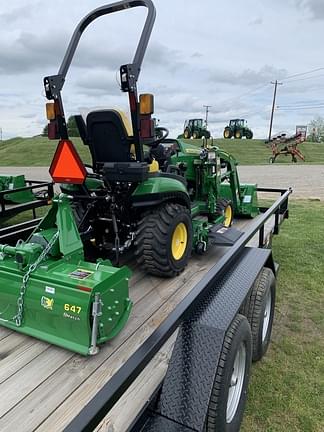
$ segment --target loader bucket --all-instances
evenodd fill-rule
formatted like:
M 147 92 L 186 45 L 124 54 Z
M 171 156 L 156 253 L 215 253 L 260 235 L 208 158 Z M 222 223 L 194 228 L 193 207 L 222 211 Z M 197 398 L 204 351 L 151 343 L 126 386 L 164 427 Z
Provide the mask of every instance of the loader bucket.
M 54 260 L 49 258 L 31 274 L 24 297 L 23 307 L 24 311 L 21 324 L 17 323 L 17 303 L 22 285 L 23 271 L 19 270 L 13 256 L 5 257 L 0 263 L 0 325 L 34 337 L 84 355 L 94 354 L 98 351 L 97 346 L 114 337 L 123 327 L 127 320 L 131 309 L 132 303 L 128 297 L 128 280 L 130 276 L 130 271 L 127 267 L 118 268 L 112 267 L 109 262 L 101 262 L 96 264 L 83 261 L 70 262 L 63 259 Z

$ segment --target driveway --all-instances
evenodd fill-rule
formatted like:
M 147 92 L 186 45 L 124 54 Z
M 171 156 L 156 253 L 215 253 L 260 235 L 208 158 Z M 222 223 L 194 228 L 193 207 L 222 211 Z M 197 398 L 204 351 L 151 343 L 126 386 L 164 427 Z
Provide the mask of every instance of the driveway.
M 294 191 L 292 198 L 316 198 L 324 201 L 324 165 L 307 165 L 303 164 L 289 165 L 274 165 L 250 166 L 239 166 L 239 173 L 241 182 L 246 183 L 256 183 L 260 186 L 265 187 L 283 188 L 292 187 Z M 49 181 L 50 177 L 48 171 L 48 167 L 0 167 L 0 175 L 25 174 L 26 178 L 30 180 L 40 180 Z

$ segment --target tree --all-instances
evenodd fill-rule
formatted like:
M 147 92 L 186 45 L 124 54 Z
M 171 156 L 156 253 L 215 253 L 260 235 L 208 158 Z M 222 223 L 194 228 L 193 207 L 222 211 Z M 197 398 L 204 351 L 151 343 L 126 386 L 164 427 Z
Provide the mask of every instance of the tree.
M 74 116 L 70 116 L 67 123 L 68 135 L 71 137 L 78 137 L 80 136 L 79 131 L 77 127 L 76 122 Z M 44 136 L 48 136 L 48 124 L 45 124 L 47 125 L 43 128 L 42 135 Z
M 78 137 L 80 136 L 78 128 L 76 123 L 75 118 L 74 116 L 70 116 L 68 119 L 67 126 L 68 131 L 68 135 L 71 137 Z
M 321 139 L 321 137 L 324 137 L 324 120 L 322 117 L 318 116 L 313 120 L 309 123 L 308 128 L 309 135 L 308 136 L 308 140 L 316 142 L 319 142 Z
M 42 136 L 46 136 L 47 138 L 48 134 L 48 124 L 45 124 L 47 125 L 43 128 L 42 135 Z

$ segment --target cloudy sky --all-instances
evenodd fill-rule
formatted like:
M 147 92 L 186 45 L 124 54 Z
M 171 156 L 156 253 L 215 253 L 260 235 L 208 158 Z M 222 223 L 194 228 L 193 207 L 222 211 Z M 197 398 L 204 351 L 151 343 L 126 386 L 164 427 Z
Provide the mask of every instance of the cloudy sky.
M 274 123 L 274 131 L 294 131 L 296 124 L 306 124 L 316 116 L 324 116 L 324 63 L 323 56 L 324 24 L 324 0 L 234 0 L 230 1 L 220 0 L 155 0 L 157 17 L 138 83 L 139 92 L 152 92 L 155 96 L 155 114 L 161 125 L 168 127 L 173 135 L 180 133 L 185 118 L 204 117 L 204 105 L 210 105 L 209 126 L 214 136 L 220 136 L 229 118 L 245 117 L 258 138 L 267 136 L 273 89 L 272 81 L 278 80 L 284 84 L 279 86 Z M 39 134 L 46 123 L 44 108 L 46 103 L 42 83 L 43 76 L 56 74 L 73 30 L 78 21 L 91 10 L 107 2 L 100 0 L 57 0 L 50 2 L 38 0 L 0 0 L 0 125 L 4 139 L 15 136 L 31 136 Z M 146 13 L 142 7 L 103 17 L 91 24 L 81 39 L 73 64 L 68 73 L 63 95 L 67 116 L 92 107 L 115 107 L 126 108 L 127 98 L 119 91 L 118 74 L 120 64 L 131 62 Z

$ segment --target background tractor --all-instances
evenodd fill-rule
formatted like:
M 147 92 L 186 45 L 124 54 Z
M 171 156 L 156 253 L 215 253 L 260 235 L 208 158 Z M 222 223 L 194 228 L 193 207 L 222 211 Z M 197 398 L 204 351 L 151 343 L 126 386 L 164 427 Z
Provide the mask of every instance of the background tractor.
M 240 139 L 245 136 L 248 140 L 253 138 L 253 133 L 251 129 L 247 126 L 247 124 L 246 120 L 242 119 L 232 119 L 226 127 L 225 127 L 223 135 L 225 139 L 229 139 L 233 137 L 237 139 Z
M 186 120 L 184 124 L 184 131 L 182 137 L 186 139 L 192 138 L 195 139 L 199 139 L 203 137 L 207 139 L 209 139 L 211 135 L 209 131 L 207 129 L 205 121 L 202 119 L 189 119 L 191 120 Z

